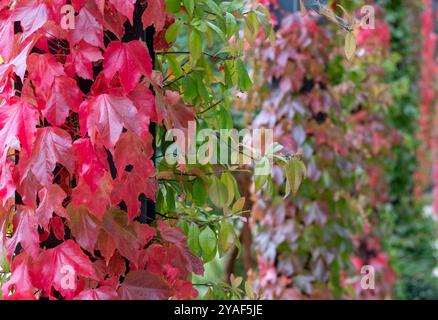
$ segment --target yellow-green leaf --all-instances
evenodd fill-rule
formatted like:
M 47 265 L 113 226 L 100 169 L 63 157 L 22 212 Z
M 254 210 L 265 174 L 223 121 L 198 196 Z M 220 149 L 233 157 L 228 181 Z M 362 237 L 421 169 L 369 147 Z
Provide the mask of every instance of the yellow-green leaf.
M 223 208 L 227 207 L 228 200 L 228 196 L 229 192 L 228 193 L 227 187 L 223 182 L 216 177 L 212 176 L 211 182 L 208 193 L 210 199 L 215 206 L 219 208 Z
M 218 248 L 219 256 L 222 257 L 228 252 L 235 242 L 236 235 L 234 229 L 233 225 L 230 222 L 226 221 L 222 221 L 221 224 L 219 231 L 218 242 Z
M 245 204 L 245 198 L 243 197 L 239 199 L 234 203 L 234 204 L 232 208 L 232 213 L 235 214 L 241 212 Z
M 190 15 L 191 16 L 193 15 L 195 4 L 195 0 L 183 0 L 184 7 L 185 7 Z
M 353 33 L 352 32 L 348 32 L 345 41 L 345 53 L 348 60 L 351 60 L 355 53 L 356 49 L 356 39 Z

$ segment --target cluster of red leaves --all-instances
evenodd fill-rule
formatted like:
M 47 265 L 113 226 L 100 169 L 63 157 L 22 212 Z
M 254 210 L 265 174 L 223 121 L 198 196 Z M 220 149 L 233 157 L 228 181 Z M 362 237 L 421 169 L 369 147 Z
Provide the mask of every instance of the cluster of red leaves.
M 254 276 L 254 286 L 268 299 L 284 299 L 312 297 L 330 297 L 327 283 L 337 264 L 345 264 L 339 257 L 346 246 L 354 244 L 359 253 L 363 238 L 352 238 L 351 224 L 345 223 L 353 214 L 360 215 L 365 224 L 364 237 L 373 237 L 378 231 L 378 223 L 367 224 L 366 210 L 374 210 L 378 204 L 387 201 L 387 189 L 381 173 L 382 160 L 400 136 L 385 124 L 384 114 L 377 106 L 388 106 L 392 100 L 385 85 L 381 80 L 385 70 L 376 61 L 381 61 L 388 52 L 387 46 L 366 55 L 370 59 L 366 63 L 367 77 L 361 78 L 360 87 L 348 79 L 333 84 L 328 74 L 327 66 L 337 65 L 336 53 L 343 56 L 342 48 L 330 48 L 334 36 L 332 26 L 320 26 L 313 19 L 295 14 L 286 15 L 280 23 L 275 45 L 263 44 L 254 49 L 255 69 L 261 69 L 261 78 L 268 81 L 269 89 L 260 88 L 246 98 L 252 108 L 263 100 L 260 113 L 252 124 L 256 128 L 271 128 L 274 133 L 274 140 L 284 146 L 285 152 L 291 154 L 302 153 L 307 169 L 309 180 L 295 198 L 272 202 L 270 197 L 252 196 L 256 201 L 252 210 L 252 221 L 258 231 L 255 237 L 258 259 L 259 273 Z M 279 191 L 286 180 L 280 168 L 274 167 L 272 178 Z M 364 37 L 361 49 L 373 42 L 376 37 Z M 385 276 L 390 267 L 387 263 L 384 268 L 375 269 Z M 368 179 L 361 179 L 356 176 L 357 169 L 363 171 Z M 363 195 L 366 200 L 357 205 L 357 194 Z M 394 282 L 377 292 L 383 295 Z M 330 181 L 329 188 L 324 184 L 324 174 Z M 337 232 L 343 232 L 342 240 L 336 239 Z M 339 270 L 338 277 L 342 276 L 343 265 Z M 346 67 L 342 66 L 342 72 L 348 74 Z M 349 101 L 343 98 L 352 96 L 354 100 Z M 378 258 L 383 257 L 382 253 L 376 251 Z M 378 25 L 388 29 L 382 21 Z M 354 179 L 354 185 L 348 179 Z M 336 231 L 331 228 L 336 224 Z M 348 206 L 351 210 L 343 210 Z
M 164 0 L 143 1 L 127 0 L 21 0 L 0 2 L 0 54 L 5 62 L 0 65 L 0 245 L 12 265 L 11 279 L 2 287 L 5 298 L 96 299 L 144 299 L 189 298 L 197 295 L 187 277 L 189 273 L 203 274 L 203 266 L 200 260 L 192 255 L 180 230 L 159 222 L 158 229 L 134 221 L 140 213 L 140 194 L 154 201 L 158 186 L 153 160 L 152 136 L 149 132 L 149 122 L 162 123 L 175 101 L 184 117 L 191 113 L 180 103 L 178 93 L 163 93 L 159 72 L 153 71 L 152 60 L 144 43 L 139 40 L 122 42 L 127 22 L 133 23 L 135 4 L 145 9 L 142 17 L 143 27 L 153 26 L 159 39 L 168 21 Z M 76 13 L 74 29 L 62 29 L 62 6 L 72 3 Z M 110 167 L 109 156 L 112 160 L 117 174 Z M 12 236 L 6 236 L 12 222 Z M 177 122 L 168 120 L 165 125 L 171 126 Z M 126 211 L 117 208 L 121 203 Z M 178 112 L 172 116 L 178 120 Z

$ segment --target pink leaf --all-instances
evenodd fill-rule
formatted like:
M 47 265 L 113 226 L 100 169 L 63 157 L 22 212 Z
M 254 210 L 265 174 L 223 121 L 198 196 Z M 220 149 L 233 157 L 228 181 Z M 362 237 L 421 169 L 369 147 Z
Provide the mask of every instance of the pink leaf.
M 24 39 L 28 37 L 42 27 L 47 21 L 49 17 L 49 13 L 48 9 L 46 5 L 43 1 L 25 0 L 20 0 L 13 10 L 13 17 L 12 15 L 14 21 L 20 21 L 22 28 L 23 26 L 24 34 L 23 32 Z
M 73 46 L 77 44 L 82 40 L 93 46 L 97 47 L 104 48 L 103 37 L 103 28 L 94 15 L 85 7 L 80 10 L 80 11 L 76 19 L 75 29 L 71 30 L 71 45 Z
M 32 284 L 29 272 L 31 261 L 30 257 L 26 253 L 22 253 L 14 258 L 12 266 L 11 278 L 3 284 L 3 296 L 7 297 L 10 291 L 13 289 L 15 295 L 18 294 L 26 296 L 33 296 L 34 288 Z
M 10 60 L 13 49 L 14 42 L 14 22 L 9 18 L 1 21 L 0 26 L 0 54 L 6 62 Z

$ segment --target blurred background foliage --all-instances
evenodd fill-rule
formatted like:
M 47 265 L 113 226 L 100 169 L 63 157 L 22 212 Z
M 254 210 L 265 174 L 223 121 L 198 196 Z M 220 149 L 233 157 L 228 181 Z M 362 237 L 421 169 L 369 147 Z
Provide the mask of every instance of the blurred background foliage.
M 436 226 L 434 216 L 424 211 L 429 199 L 419 201 L 412 197 L 414 186 L 413 178 L 417 163 L 415 152 L 420 142 L 416 140 L 415 134 L 417 129 L 419 110 L 419 94 L 418 83 L 420 74 L 421 54 L 420 23 L 422 6 L 420 1 L 386 0 L 377 1 L 385 11 L 384 17 L 391 29 L 391 49 L 396 54 L 393 69 L 387 74 L 386 79 L 392 83 L 394 102 L 388 114 L 388 120 L 391 125 L 404 135 L 403 143 L 393 146 L 392 150 L 393 158 L 388 160 L 386 166 L 386 174 L 390 187 L 390 201 L 382 211 L 386 227 L 385 245 L 391 257 L 391 263 L 398 274 L 398 280 L 396 284 L 395 297 L 402 299 L 438 299 L 438 282 L 432 271 L 437 267 L 436 236 Z
M 264 111 L 274 109 L 277 113 L 265 115 L 265 124 L 271 120 L 276 124 L 291 121 L 290 133 L 297 141 L 297 127 L 308 134 L 312 129 L 308 122 L 313 120 L 320 124 L 330 120 L 332 124 L 324 129 L 348 133 L 352 127 L 342 122 L 350 119 L 348 113 L 355 113 L 358 97 L 369 94 L 376 86 L 386 98 L 376 104 L 360 105 L 367 110 L 369 119 L 378 119 L 387 132 L 388 149 L 370 159 L 364 150 L 344 159 L 340 157 L 333 163 L 321 163 L 322 153 L 306 157 L 307 164 L 330 168 L 337 162 L 339 172 L 322 170 L 321 178 L 305 182 L 294 204 L 286 210 L 304 210 L 306 216 L 316 211 L 311 203 L 329 201 L 323 205 L 323 215 L 329 215 L 327 223 L 306 225 L 306 221 L 290 212 L 293 224 L 305 225 L 296 241 L 276 241 L 284 238 L 284 227 L 292 221 L 287 219 L 277 223 L 266 223 L 266 219 L 275 219 L 277 209 L 284 204 L 274 197 L 257 208 L 257 202 L 265 197 L 254 193 L 251 198 L 254 202 L 252 227 L 258 260 L 258 273 L 252 273 L 241 255 L 233 265 L 233 273 L 245 277 L 249 271 L 250 278 L 266 298 L 310 298 L 333 297 L 418 299 L 438 299 L 438 282 L 434 271 L 437 267 L 436 218 L 430 206 L 431 200 L 430 189 L 421 197 L 414 197 L 414 173 L 418 165 L 416 153 L 421 143 L 417 138 L 420 96 L 419 88 L 422 40 L 419 36 L 421 27 L 422 1 L 385 0 L 369 1 L 329 1 L 328 6 L 340 2 L 350 13 L 366 4 L 374 5 L 382 23 L 378 22 L 379 42 L 371 44 L 385 46 L 385 32 L 388 31 L 388 47 L 381 52 L 376 47 L 361 54 L 349 65 L 339 50 L 343 45 L 343 31 L 321 19 L 316 19 L 319 28 L 309 22 L 299 23 L 289 30 L 283 26 L 291 21 L 284 16 L 297 15 L 298 1 L 260 1 L 271 8 L 275 21 L 277 34 L 283 32 L 276 50 L 294 50 L 283 43 L 294 34 L 309 41 L 302 47 L 295 42 L 296 50 L 303 60 L 316 60 L 321 68 L 316 69 L 289 56 L 288 66 L 281 70 L 277 67 L 282 52 L 270 53 L 261 49 L 247 48 L 246 57 L 252 67 L 255 88 L 248 95 L 236 102 L 233 115 L 242 128 L 251 123 L 256 112 L 260 121 Z M 337 95 L 332 89 L 342 95 L 339 101 L 343 111 L 314 112 L 309 119 L 296 120 L 291 112 L 287 121 L 280 115 L 283 111 L 274 107 L 283 76 L 297 79 L 296 68 L 304 68 L 303 82 L 298 80 L 298 89 L 289 89 L 292 97 L 288 103 L 300 102 L 306 108 L 311 108 L 313 103 L 305 99 L 315 82 L 336 101 Z M 354 284 L 357 267 L 374 260 L 388 266 L 378 271 L 382 273 L 380 280 L 388 284 L 370 296 L 361 296 Z M 211 276 L 219 281 L 224 271 L 229 278 L 230 272 L 226 270 L 229 259 L 212 262 Z M 311 141 L 313 132 L 302 146 L 292 142 L 291 152 L 308 147 L 319 149 Z M 327 197 L 337 197 L 340 191 L 360 193 L 332 203 Z M 326 271 L 322 271 L 317 255 L 336 255 L 334 260 L 325 258 Z M 376 190 L 369 190 L 366 186 L 356 189 L 358 183 L 373 180 Z M 346 93 L 341 88 L 343 83 L 354 83 L 355 88 Z M 365 34 L 362 46 L 366 47 L 376 34 Z M 265 259 L 273 244 L 276 249 L 275 257 Z M 370 125 L 364 135 L 370 135 L 374 127 Z M 365 147 L 372 152 L 375 141 Z M 351 207 L 357 199 L 361 209 Z M 296 269 L 285 271 L 288 265 L 293 265 Z M 370 230 L 363 230 L 368 221 Z M 398 136 L 391 141 L 391 134 Z M 352 163 L 356 168 L 347 169 Z M 378 171 L 369 170 L 373 165 Z

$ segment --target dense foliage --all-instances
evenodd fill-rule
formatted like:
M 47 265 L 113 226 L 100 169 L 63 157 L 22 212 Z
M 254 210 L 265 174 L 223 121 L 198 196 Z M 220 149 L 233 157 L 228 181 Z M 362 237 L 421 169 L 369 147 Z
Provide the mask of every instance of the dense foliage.
M 210 122 L 207 117 L 199 116 L 197 120 L 209 126 L 227 123 L 227 91 L 235 85 L 246 91 L 252 84 L 239 57 L 239 24 L 247 16 L 250 37 L 264 22 L 266 36 L 271 33 L 265 8 L 245 12 L 244 0 L 219 5 L 212 1 L 147 1 L 32 1 L 1 1 L 1 52 L 3 63 L 0 67 L 2 104 L 0 109 L 1 175 L 0 192 L 2 203 L 0 218 L 4 283 L 2 287 L 3 297 L 10 299 L 34 298 L 81 299 L 156 299 L 197 297 L 197 293 L 188 277 L 192 273 L 203 275 L 203 262 L 194 253 L 201 255 L 204 261 L 212 260 L 218 249 L 221 254 L 227 251 L 235 233 L 230 221 L 238 217 L 241 200 L 228 215 L 227 209 L 239 196 L 230 188 L 235 181 L 227 171 L 217 178 L 213 167 L 164 168 L 165 163 L 159 162 L 157 172 L 153 159 L 154 153 L 166 152 L 161 135 L 169 128 L 187 129 L 188 121 L 214 109 L 224 114 Z M 171 221 L 176 219 L 188 229 L 189 241 L 179 228 L 154 219 L 154 206 L 149 204 L 159 198 L 158 214 Z M 211 200 L 225 215 L 210 214 L 204 204 L 207 200 L 206 185 L 210 188 Z M 157 136 L 151 136 L 155 125 L 159 125 Z M 228 45 L 231 36 L 236 40 L 235 46 Z M 74 23 L 65 20 L 69 12 Z M 153 59 L 161 71 L 154 71 Z M 178 54 L 173 48 L 183 49 Z M 155 51 L 161 56 L 155 60 Z
M 251 101 L 263 101 L 262 109 L 252 126 L 267 126 L 274 129 L 276 139 L 292 153 L 301 153 L 307 165 L 308 178 L 294 199 L 285 202 L 281 197 L 283 178 L 280 172 L 274 173 L 271 188 L 267 188 L 259 197 L 251 214 L 257 223 L 256 242 L 259 254 L 260 284 L 268 298 L 293 298 L 301 295 L 326 296 L 328 287 L 338 297 L 348 290 L 349 275 L 353 277 L 359 273 L 362 265 L 374 265 L 385 281 L 375 294 L 385 296 L 392 281 L 392 270 L 388 265 L 387 256 L 380 252 L 379 237 L 379 218 L 375 213 L 379 204 L 386 200 L 386 185 L 380 178 L 382 169 L 379 164 L 388 154 L 389 148 L 397 139 L 397 133 L 385 124 L 384 117 L 392 98 L 386 94 L 387 88 L 381 77 L 385 70 L 381 62 L 388 58 L 389 35 L 387 26 L 379 20 L 376 31 L 359 31 L 358 41 L 361 48 L 351 62 L 345 61 L 342 45 L 333 40 L 345 38 L 329 25 L 319 25 L 311 19 L 292 14 L 282 20 L 278 33 L 279 38 L 275 47 L 268 46 L 254 54 L 256 61 L 265 60 L 261 77 L 269 80 Z
M 432 195 L 437 199 L 436 158 L 436 69 L 433 1 L 346 1 L 302 0 L 301 12 L 285 12 L 282 0 L 0 0 L 0 296 L 5 299 L 199 299 L 405 298 L 437 298 L 438 284 L 432 273 L 437 261 L 435 221 L 424 213 Z M 237 128 L 272 129 L 275 144 L 253 147 L 254 137 L 223 138 L 219 131 Z M 374 28 L 362 28 L 357 19 L 364 4 L 372 5 L 376 14 Z M 361 286 L 362 266 L 374 267 L 376 289 L 364 290 Z M 259 170 L 272 164 L 272 173 Z M 220 163 L 211 160 L 226 155 Z
M 432 216 L 426 216 L 422 207 L 428 202 L 421 199 L 411 197 L 413 193 L 421 193 L 421 189 L 426 185 L 418 180 L 417 161 L 421 162 L 424 146 L 417 150 L 420 141 L 423 141 L 420 135 L 424 134 L 424 129 L 417 129 L 418 122 L 417 118 L 421 111 L 422 118 L 426 120 L 426 115 L 418 108 L 419 104 L 418 86 L 420 73 L 419 69 L 421 64 L 426 73 L 430 62 L 424 61 L 419 52 L 422 48 L 430 47 L 430 43 L 424 46 L 421 44 L 429 42 L 428 35 L 420 39 L 415 35 L 420 33 L 421 26 L 417 23 L 425 7 L 422 1 L 414 1 L 407 3 L 400 1 L 389 1 L 383 0 L 379 2 L 385 10 L 385 17 L 391 28 L 391 45 L 396 63 L 395 67 L 387 77 L 387 81 L 392 82 L 392 90 L 394 98 L 394 103 L 388 114 L 389 121 L 404 137 L 404 141 L 392 147 L 392 156 L 387 163 L 387 175 L 390 187 L 390 201 L 384 209 L 386 223 L 385 243 L 391 258 L 391 262 L 398 274 L 398 279 L 396 289 L 396 297 L 404 299 L 429 299 L 438 297 L 437 282 L 433 275 L 433 271 L 437 264 L 437 256 L 434 242 L 436 238 L 436 225 Z M 432 31 L 430 19 L 421 19 L 429 28 L 428 34 Z M 415 154 L 419 154 L 418 161 Z M 430 9 L 431 1 L 428 5 Z

